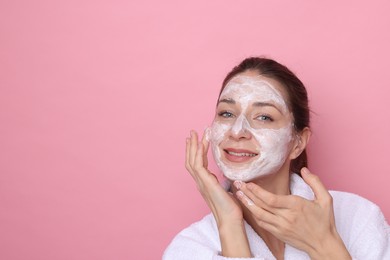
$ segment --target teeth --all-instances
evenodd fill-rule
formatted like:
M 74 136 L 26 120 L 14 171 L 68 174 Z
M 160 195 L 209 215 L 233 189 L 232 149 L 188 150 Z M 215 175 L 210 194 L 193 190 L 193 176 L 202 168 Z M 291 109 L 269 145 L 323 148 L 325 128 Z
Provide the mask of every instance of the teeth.
M 243 157 L 245 156 L 249 157 L 253 157 L 257 155 L 256 154 L 246 153 L 238 153 L 230 151 L 227 151 L 227 153 L 231 155 Z

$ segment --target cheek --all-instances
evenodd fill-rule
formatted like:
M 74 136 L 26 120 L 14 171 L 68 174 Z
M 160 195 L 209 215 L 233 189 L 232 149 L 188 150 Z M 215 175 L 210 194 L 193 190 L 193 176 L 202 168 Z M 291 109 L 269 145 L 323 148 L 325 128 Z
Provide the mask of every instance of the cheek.
M 292 139 L 291 136 L 291 129 L 292 128 L 288 127 L 287 128 L 283 128 L 275 130 L 273 129 L 266 129 L 258 130 L 254 133 L 253 133 L 260 146 L 260 149 L 264 151 L 265 150 L 269 150 L 280 151 L 285 149 L 289 147 Z
M 223 141 L 227 131 L 231 128 L 229 127 L 231 126 L 223 124 L 215 122 L 214 121 L 212 125 L 209 129 L 207 133 L 208 133 L 208 138 L 211 143 L 216 146 L 217 145 L 218 145 Z

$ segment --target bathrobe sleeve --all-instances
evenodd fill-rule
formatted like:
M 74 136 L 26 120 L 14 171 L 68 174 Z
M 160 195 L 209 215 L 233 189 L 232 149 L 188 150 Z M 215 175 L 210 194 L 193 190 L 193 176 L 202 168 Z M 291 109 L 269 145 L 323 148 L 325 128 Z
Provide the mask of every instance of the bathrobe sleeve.
M 373 203 L 357 195 L 349 193 L 336 191 L 330 191 L 333 198 L 336 227 L 347 249 L 354 260 L 390 260 L 390 229 L 379 207 Z M 251 258 L 229 258 L 221 256 L 221 247 L 216 223 L 211 213 L 200 221 L 193 224 L 179 233 L 173 240 L 164 252 L 163 260 L 234 260 L 243 259 L 250 260 L 275 259 L 275 258 L 265 244 L 250 226 L 246 222 L 246 230 L 251 250 L 253 255 L 258 256 Z M 309 256 L 304 252 L 287 245 L 285 251 L 285 260 L 296 260 L 309 259 Z
M 334 192 L 331 193 L 334 198 L 335 215 L 337 228 L 352 258 L 356 260 L 363 260 L 367 259 L 372 260 L 379 260 L 390 259 L 390 228 L 383 214 L 378 206 L 371 202 L 357 195 L 343 192 Z
M 234 260 L 243 259 L 248 260 L 262 260 L 265 258 L 231 258 L 220 256 L 221 249 L 218 232 L 214 223 L 214 219 L 212 215 L 208 215 L 200 221 L 193 224 L 179 233 L 172 241 L 163 254 L 163 260 Z
M 367 219 L 366 223 L 364 227 L 357 236 L 356 239 L 352 245 L 352 251 L 351 255 L 355 260 L 372 259 L 382 260 L 383 259 L 390 259 L 390 229 L 382 213 L 378 207 L 373 207 L 369 215 L 367 215 Z

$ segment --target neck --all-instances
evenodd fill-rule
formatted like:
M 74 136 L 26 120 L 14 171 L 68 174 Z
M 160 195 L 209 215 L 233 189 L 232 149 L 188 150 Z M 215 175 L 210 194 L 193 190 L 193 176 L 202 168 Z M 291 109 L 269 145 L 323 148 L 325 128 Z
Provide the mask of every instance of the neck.
M 288 195 L 291 193 L 290 190 L 290 175 L 289 171 L 284 171 L 273 174 L 272 174 L 260 177 L 251 181 L 251 182 L 256 184 L 262 188 L 274 194 L 281 195 Z
M 279 195 L 287 195 L 291 194 L 290 189 L 290 175 L 289 162 L 284 164 L 280 170 L 275 173 L 270 174 L 262 176 L 247 182 L 252 182 L 271 193 Z M 234 193 L 237 191 L 233 185 L 232 186 L 232 190 Z
M 260 177 L 256 179 L 251 181 L 266 190 L 274 194 L 281 195 L 287 195 L 291 194 L 290 189 L 290 178 L 289 167 L 284 165 L 281 170 L 276 173 Z M 264 241 L 274 256 L 278 259 L 283 259 L 284 253 L 284 242 L 278 239 L 268 231 L 261 228 L 257 225 L 255 218 L 251 212 L 243 205 L 241 205 L 243 210 L 244 218 L 246 221 L 254 230 Z M 234 193 L 237 191 L 233 185 L 232 188 Z

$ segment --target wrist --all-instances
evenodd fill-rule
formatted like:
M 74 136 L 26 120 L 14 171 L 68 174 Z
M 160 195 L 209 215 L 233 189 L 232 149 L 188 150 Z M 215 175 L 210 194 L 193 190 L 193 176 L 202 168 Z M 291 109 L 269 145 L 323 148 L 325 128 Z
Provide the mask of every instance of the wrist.
M 331 259 L 350 260 L 352 259 L 341 238 L 337 232 L 338 231 L 334 231 L 329 236 L 325 237 L 319 242 L 317 246 L 313 248 L 312 252 L 309 253 L 310 257 L 314 260 L 319 259 L 323 260 L 327 259 Z
M 245 229 L 244 219 L 224 219 L 219 221 L 218 220 L 217 225 L 219 230 L 228 230 L 233 228 L 236 229 Z
M 245 226 L 242 220 L 241 223 L 237 222 L 225 222 L 218 226 L 219 235 L 221 243 L 221 255 L 225 257 L 243 258 L 247 257 L 251 257 L 251 254 L 249 244 L 246 233 Z

